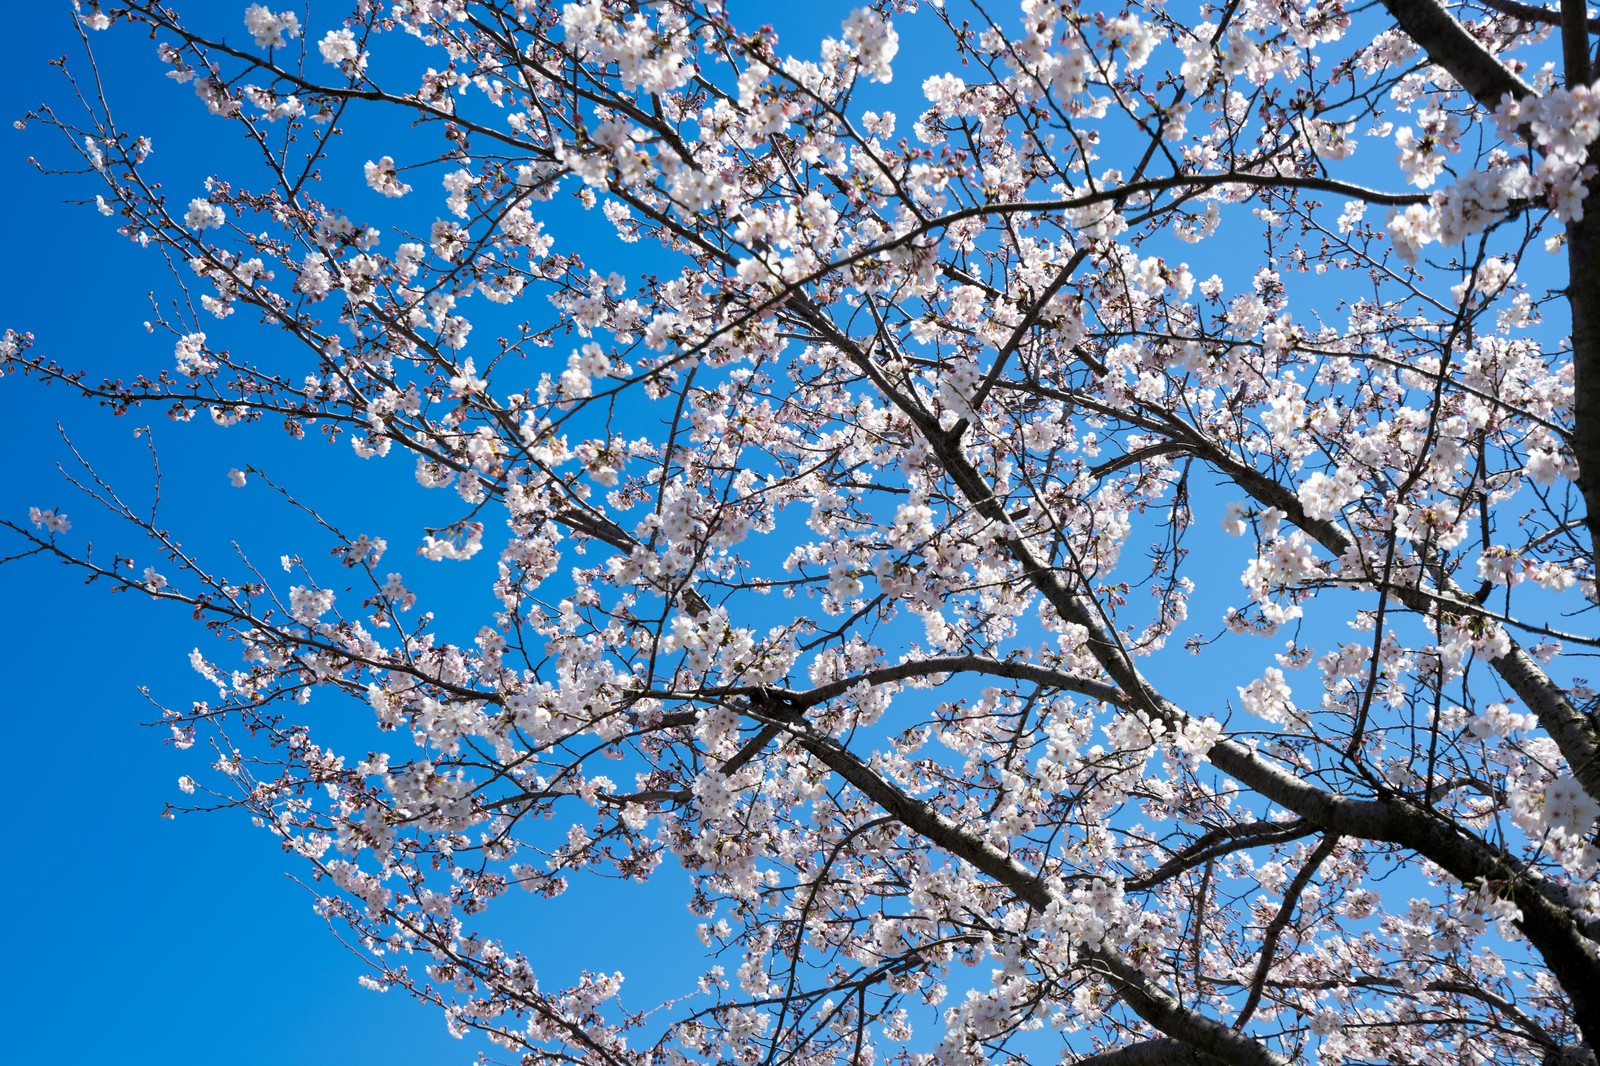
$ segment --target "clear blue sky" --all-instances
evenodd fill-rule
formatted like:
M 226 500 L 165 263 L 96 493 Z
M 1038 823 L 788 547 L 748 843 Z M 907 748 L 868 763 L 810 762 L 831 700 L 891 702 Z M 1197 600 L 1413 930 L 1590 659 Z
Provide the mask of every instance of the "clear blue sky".
M 359 962 L 337 948 L 270 838 L 232 814 L 161 819 L 179 774 L 199 774 L 206 760 L 162 746 L 160 732 L 139 724 L 155 715 L 137 688 L 177 704 L 206 696 L 186 661 L 187 650 L 208 640 L 183 614 L 84 586 L 62 568 L 30 563 L 0 567 L 0 657 L 6 664 L 12 732 L 0 792 L 8 832 L 0 904 L 7 918 L 7 965 L 0 969 L 0 1061 L 135 1064 L 228 1063 L 232 1066 L 414 1066 L 471 1062 L 476 1047 L 449 1037 L 440 1014 L 395 993 L 380 995 L 358 988 Z M 149 315 L 141 279 L 159 264 L 116 236 L 106 218 L 60 201 L 85 189 L 81 182 L 41 178 L 25 161 L 54 149 L 41 126 L 18 133 L 11 123 L 40 102 L 66 103 L 69 87 L 48 61 L 64 54 L 81 59 L 66 0 L 42 0 L 9 8 L 8 64 L 0 78 L 0 188 L 11 211 L 0 279 L 0 327 L 32 331 L 62 363 L 118 375 L 166 364 L 171 342 L 144 335 L 138 324 Z M 15 519 L 31 505 L 61 505 L 91 521 L 52 466 L 67 453 L 54 431 L 58 418 L 77 444 L 143 492 L 134 427 L 159 417 L 153 413 L 120 419 L 34 382 L 0 378 L 0 432 L 12 461 L 0 488 L 0 508 Z M 123 94 L 130 106 L 161 106 L 161 75 L 150 44 L 135 33 L 119 33 L 101 57 L 107 79 L 148 99 Z M 226 488 L 225 473 L 242 451 L 164 451 L 174 480 Z M 192 122 L 195 110 L 175 85 L 164 103 L 181 107 L 173 127 Z M 205 147 L 157 133 L 158 151 L 197 153 Z M 196 518 L 198 499 L 173 497 L 173 524 Z

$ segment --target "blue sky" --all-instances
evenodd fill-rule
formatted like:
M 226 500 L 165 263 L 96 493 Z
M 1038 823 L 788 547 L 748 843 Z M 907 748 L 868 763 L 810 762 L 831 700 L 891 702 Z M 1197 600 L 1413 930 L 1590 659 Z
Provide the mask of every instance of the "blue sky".
M 472 1061 L 474 1048 L 446 1034 L 441 1016 L 396 993 L 378 995 L 356 986 L 361 965 L 332 940 L 271 839 L 231 813 L 163 820 L 163 804 L 177 799 L 176 778 L 204 768 L 200 752 L 174 752 L 143 722 L 157 715 L 138 690 L 177 704 L 205 696 L 186 660 L 188 649 L 207 640 L 184 614 L 87 586 L 59 567 L 30 562 L 0 567 L 0 644 L 8 665 L 14 734 L 0 792 L 12 834 L 0 896 L 9 919 L 8 964 L 0 974 L 0 993 L 9 1021 L 0 1031 L 0 1060 L 14 1062 L 231 1063 L 237 1066 L 338 1066 L 379 1061 L 400 1066 Z M 61 203 L 84 184 L 39 176 L 25 160 L 57 151 L 42 126 L 16 132 L 11 122 L 42 102 L 66 103 L 70 88 L 48 61 L 67 54 L 81 71 L 81 56 L 66 3 L 52 0 L 11 9 L 10 61 L 0 79 L 0 184 L 12 209 L 8 255 L 0 270 L 0 326 L 31 331 L 63 363 L 110 375 L 166 365 L 171 344 L 138 329 L 150 312 L 141 278 L 156 267 L 91 209 Z M 137 494 L 148 488 L 148 467 L 132 431 L 153 415 L 116 418 L 63 392 L 11 378 L 0 379 L 0 431 L 12 462 L 0 499 L 9 518 L 31 506 L 62 506 L 91 520 L 52 465 L 68 456 L 55 427 L 58 420 L 77 445 Z M 128 111 L 174 106 L 177 126 L 195 118 L 191 101 L 165 87 L 148 43 L 125 32 L 102 51 L 102 71 Z M 201 430 L 161 454 L 172 482 L 227 488 L 226 475 L 250 444 Z M 202 493 L 169 494 L 174 527 L 228 534 L 229 520 L 210 515 Z M 158 150 L 185 151 L 176 135 L 163 141 L 158 127 Z

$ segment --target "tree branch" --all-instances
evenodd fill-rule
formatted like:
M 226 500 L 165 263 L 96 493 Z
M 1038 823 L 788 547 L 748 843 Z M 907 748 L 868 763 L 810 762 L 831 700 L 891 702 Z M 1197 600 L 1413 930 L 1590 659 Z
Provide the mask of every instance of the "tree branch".
M 1421 48 L 1431 62 L 1447 71 L 1480 104 L 1493 110 L 1507 94 L 1517 99 L 1535 95 L 1533 89 L 1489 52 L 1443 5 L 1432 0 L 1383 0 L 1384 5 L 1404 32 Z
M 1479 5 L 1502 14 L 1508 15 L 1531 23 L 1556 26 L 1562 24 L 1563 15 L 1561 11 L 1512 0 L 1473 0 Z M 1587 28 L 1592 32 L 1600 33 L 1600 20 L 1587 20 Z
M 1169 1039 L 1156 1039 L 1131 1044 L 1077 1060 L 1072 1066 L 1212 1066 L 1222 1061 L 1196 1050 L 1180 1041 Z

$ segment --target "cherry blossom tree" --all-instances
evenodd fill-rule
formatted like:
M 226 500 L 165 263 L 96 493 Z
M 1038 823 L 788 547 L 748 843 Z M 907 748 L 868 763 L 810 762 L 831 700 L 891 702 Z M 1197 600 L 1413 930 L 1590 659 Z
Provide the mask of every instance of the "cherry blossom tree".
M 332 521 L 290 469 L 233 472 L 321 525 L 280 584 L 244 562 L 200 558 L 103 480 L 78 480 L 127 530 L 114 555 L 96 552 L 59 508 L 8 516 L 21 551 L 182 607 L 220 636 L 192 660 L 216 697 L 167 714 L 174 744 L 196 746 L 191 802 L 245 808 L 303 864 L 326 917 L 370 961 L 372 985 L 404 988 L 525 1063 L 1233 1063 L 1593 1063 L 1600 1043 L 1600 716 L 1581 662 L 1596 651 L 1594 553 L 1600 505 L 1600 208 L 1589 200 L 1600 121 L 1591 16 L 1578 0 L 1112 2 L 883 0 L 774 29 L 756 0 L 361 0 L 294 11 L 118 0 L 81 5 L 78 23 L 92 49 L 152 47 L 202 136 L 242 138 L 255 160 L 189 185 L 155 176 L 151 140 L 119 124 L 99 82 L 77 76 L 78 104 L 34 112 L 69 186 L 182 278 L 186 296 L 150 325 L 170 340 L 172 364 L 100 382 L 14 321 L 2 348 L 8 390 L 37 378 L 124 413 L 288 430 L 309 470 L 402 463 L 431 494 L 356 531 Z M 595 875 L 684 885 L 707 951 L 666 1004 L 633 1002 L 619 973 L 542 983 L 538 933 L 494 920 L 507 893 L 555 896 Z M 411 591 L 405 569 L 452 568 L 494 597 L 478 618 Z M 344 749 L 327 736 L 359 700 L 374 746 Z

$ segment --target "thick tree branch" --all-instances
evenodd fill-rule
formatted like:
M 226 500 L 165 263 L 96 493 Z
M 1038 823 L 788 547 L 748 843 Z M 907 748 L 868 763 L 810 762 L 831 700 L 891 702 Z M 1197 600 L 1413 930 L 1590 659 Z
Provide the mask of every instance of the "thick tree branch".
M 1215 1066 L 1222 1061 L 1199 1051 L 1180 1041 L 1169 1039 L 1156 1039 L 1130 1044 L 1077 1060 L 1072 1066 Z
M 1590 79 L 1589 36 L 1591 25 L 1587 16 L 1587 0 L 1560 0 L 1561 20 L 1561 33 L 1565 84 L 1569 89 L 1588 85 Z
M 1400 27 L 1422 50 L 1430 61 L 1445 70 L 1479 103 L 1492 110 L 1506 94 L 1518 99 L 1535 94 L 1531 87 L 1502 63 L 1468 32 L 1444 5 L 1431 0 L 1383 0 L 1384 7 L 1391 13 Z

